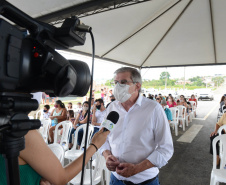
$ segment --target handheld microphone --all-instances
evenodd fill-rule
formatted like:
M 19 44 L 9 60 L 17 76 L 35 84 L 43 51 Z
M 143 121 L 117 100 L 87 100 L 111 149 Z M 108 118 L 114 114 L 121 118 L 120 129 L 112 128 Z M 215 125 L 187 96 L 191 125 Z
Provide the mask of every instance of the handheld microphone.
M 117 122 L 119 118 L 119 114 L 115 111 L 111 111 L 108 115 L 106 119 L 106 120 L 103 121 L 101 125 L 103 128 L 104 126 L 104 131 L 108 131 L 112 132 L 114 130 L 115 126 L 115 125 Z

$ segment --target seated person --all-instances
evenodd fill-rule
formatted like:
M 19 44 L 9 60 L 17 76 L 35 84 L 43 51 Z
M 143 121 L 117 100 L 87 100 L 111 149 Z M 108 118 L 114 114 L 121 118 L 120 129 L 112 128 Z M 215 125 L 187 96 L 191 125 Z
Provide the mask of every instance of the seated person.
M 167 104 L 166 100 L 162 100 L 161 103 L 162 106 L 164 110 L 167 117 L 167 119 L 169 123 L 173 120 L 172 115 L 172 113 L 170 109 L 166 107 L 167 105 Z
M 70 102 L 69 101 L 67 108 L 67 110 L 72 110 L 73 108 L 73 104 Z
M 106 109 L 114 100 L 115 102 L 115 98 L 113 94 L 110 96 L 110 103 L 107 104 Z
M 66 109 L 64 104 L 61 100 L 57 100 L 54 106 L 55 108 L 52 112 L 50 116 L 49 117 L 52 121 L 51 128 L 50 126 L 49 133 L 51 141 L 49 142 L 53 143 L 54 141 L 54 135 L 53 131 L 54 131 L 57 124 L 61 122 L 66 120 L 67 116 L 67 114 Z
M 48 111 L 50 110 L 50 106 L 48 105 L 44 105 L 43 114 L 43 119 L 49 119 L 49 116 L 52 114 Z
M 194 95 L 194 94 L 191 95 L 191 99 L 190 97 L 188 101 L 195 101 L 196 103 L 196 107 L 197 105 L 197 100 Z
M 174 99 L 170 94 L 169 97 L 168 95 L 166 102 L 167 100 L 167 105 L 170 107 L 168 108 L 175 107 L 177 106 L 177 104 Z
M 226 125 L 226 113 L 224 113 L 220 119 L 216 124 L 215 129 L 210 135 L 210 142 L 211 140 L 210 145 L 210 153 L 213 154 L 212 142 L 214 138 L 218 136 L 219 134 L 218 135 L 218 130 L 221 126 Z M 219 141 L 216 145 L 217 151 L 217 165 L 221 164 L 220 163 L 219 152 L 219 143 L 218 145 Z M 223 135 L 225 132 L 225 130 L 223 130 L 222 133 Z
M 82 111 L 82 104 L 83 103 L 79 102 L 77 104 L 77 110 L 78 112 Z
M 93 127 L 94 125 L 94 130 L 93 135 L 97 132 L 99 131 L 101 123 L 103 122 L 105 114 L 106 114 L 106 109 L 104 105 L 104 103 L 102 99 L 97 99 L 96 101 L 96 105 L 93 109 L 92 122 Z
M 159 95 L 156 97 L 156 101 L 159 103 L 161 103 L 161 102 L 163 99 L 161 95 Z
M 88 101 L 84 101 L 86 102 L 83 102 L 82 109 L 77 116 L 74 122 L 73 123 L 73 127 L 70 135 L 69 142 L 69 148 L 71 148 L 73 146 L 72 141 L 72 135 L 75 131 L 80 125 L 85 124 L 87 123 L 88 115 L 89 104 Z M 80 146 L 82 141 L 83 133 L 83 129 L 80 129 L 78 133 L 78 138 L 77 142 L 78 146 Z
M 225 96 L 222 96 L 220 102 L 220 106 L 219 110 L 222 114 L 223 112 L 222 106 L 224 109 L 225 105 L 224 107 L 225 103 Z

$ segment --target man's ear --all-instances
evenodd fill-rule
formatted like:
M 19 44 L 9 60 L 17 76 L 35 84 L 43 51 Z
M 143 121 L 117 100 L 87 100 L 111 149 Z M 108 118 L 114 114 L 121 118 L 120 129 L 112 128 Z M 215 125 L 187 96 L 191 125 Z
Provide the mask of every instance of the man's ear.
M 136 86 L 138 91 L 138 93 L 141 88 L 141 85 L 138 81 L 136 84 Z

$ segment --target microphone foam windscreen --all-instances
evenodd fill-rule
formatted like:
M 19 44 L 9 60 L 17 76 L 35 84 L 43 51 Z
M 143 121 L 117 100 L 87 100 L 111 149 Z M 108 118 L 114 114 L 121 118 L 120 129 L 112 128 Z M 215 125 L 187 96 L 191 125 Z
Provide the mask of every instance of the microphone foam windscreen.
M 108 115 L 106 119 L 109 120 L 115 124 L 116 124 L 119 118 L 119 114 L 115 111 L 111 111 Z

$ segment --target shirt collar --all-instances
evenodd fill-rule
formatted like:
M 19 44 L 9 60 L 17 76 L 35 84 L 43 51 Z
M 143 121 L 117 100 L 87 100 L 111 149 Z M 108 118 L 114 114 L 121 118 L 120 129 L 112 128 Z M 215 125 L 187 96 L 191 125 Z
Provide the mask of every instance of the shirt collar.
M 138 105 L 141 106 L 141 102 L 142 102 L 143 96 L 141 95 L 139 93 L 138 98 L 137 100 L 133 106 L 137 104 Z M 118 101 L 117 103 L 118 103 L 118 105 L 121 105 L 121 102 Z M 117 100 L 116 101 L 117 101 Z

